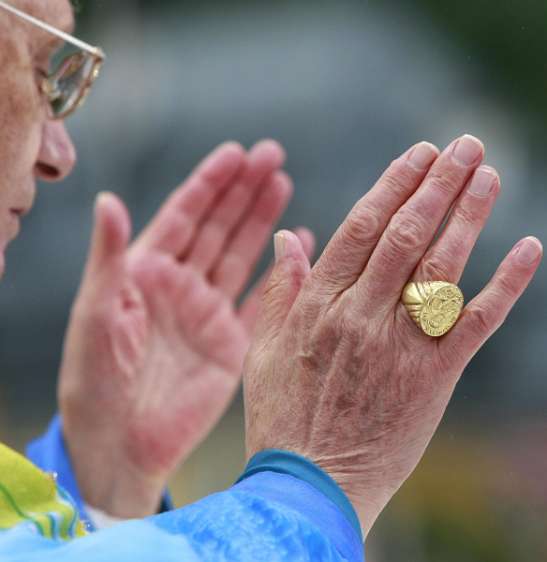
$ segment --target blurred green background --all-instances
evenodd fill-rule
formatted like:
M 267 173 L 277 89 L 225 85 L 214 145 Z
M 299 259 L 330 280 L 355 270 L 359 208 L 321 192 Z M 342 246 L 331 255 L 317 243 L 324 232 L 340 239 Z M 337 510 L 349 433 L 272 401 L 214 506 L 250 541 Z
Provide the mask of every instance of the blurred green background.
M 85 109 L 68 122 L 80 154 L 76 173 L 60 186 L 42 187 L 36 207 L 8 258 L 8 271 L 0 290 L 1 328 L 0 438 L 18 447 L 42 430 L 55 410 L 55 381 L 70 304 L 77 288 L 90 234 L 92 201 L 99 190 L 116 190 L 129 204 L 137 230 L 143 226 L 166 195 L 212 147 L 230 137 L 248 145 L 265 136 L 279 139 L 289 151 L 288 169 L 295 181 L 296 193 L 283 226 L 309 225 L 323 245 L 356 199 L 368 189 L 390 160 L 422 138 L 442 146 L 465 131 L 480 137 L 487 146 L 487 162 L 497 167 L 502 177 L 502 196 L 471 260 L 461 285 L 468 298 L 480 290 L 516 239 L 532 233 L 547 243 L 546 139 L 547 135 L 547 4 L 543 1 L 393 1 L 301 0 L 269 2 L 231 1 L 80 1 L 78 36 L 107 50 L 108 62 Z M 547 275 L 543 267 L 508 321 L 468 367 L 442 425 L 421 465 L 380 519 L 367 542 L 368 561 L 453 562 L 547 561 L 547 327 Z M 242 405 L 239 397 L 218 427 L 175 477 L 172 490 L 179 506 L 232 483 L 244 463 Z

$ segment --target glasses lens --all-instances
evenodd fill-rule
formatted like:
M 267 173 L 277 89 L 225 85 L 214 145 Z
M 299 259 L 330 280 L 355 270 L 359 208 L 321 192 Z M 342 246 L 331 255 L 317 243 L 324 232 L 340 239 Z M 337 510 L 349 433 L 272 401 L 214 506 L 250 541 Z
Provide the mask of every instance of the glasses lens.
M 92 80 L 96 63 L 92 56 L 82 53 L 78 53 L 70 56 L 61 63 L 53 78 L 54 90 L 50 96 L 50 102 L 54 116 L 61 116 L 66 114 L 73 110 L 76 105 L 81 102 Z

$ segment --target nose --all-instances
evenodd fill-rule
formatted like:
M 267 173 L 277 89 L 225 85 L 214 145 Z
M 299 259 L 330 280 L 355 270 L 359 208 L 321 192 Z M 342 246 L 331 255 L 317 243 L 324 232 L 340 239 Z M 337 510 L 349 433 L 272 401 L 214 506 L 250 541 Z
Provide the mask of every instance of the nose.
M 35 176 L 39 179 L 49 182 L 54 182 L 59 181 L 65 178 L 70 174 L 74 167 L 76 162 L 76 151 L 71 139 L 62 121 L 48 121 L 43 125 L 41 144 L 40 149 L 35 167 Z

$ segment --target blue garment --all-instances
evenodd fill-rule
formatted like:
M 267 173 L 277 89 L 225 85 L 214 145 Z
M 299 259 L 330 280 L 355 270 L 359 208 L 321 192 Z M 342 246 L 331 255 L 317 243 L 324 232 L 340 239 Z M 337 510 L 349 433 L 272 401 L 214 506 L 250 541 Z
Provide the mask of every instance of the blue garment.
M 190 506 L 143 520 L 126 522 L 68 543 L 41 538 L 31 527 L 17 527 L 11 531 L 0 533 L 0 561 L 5 562 L 270 562 L 363 562 L 363 550 L 354 529 L 332 502 L 308 484 L 290 476 L 276 473 L 265 472 L 255 475 L 225 492 L 212 495 Z
M 91 520 L 85 510 L 85 506 L 78 487 L 74 471 L 64 440 L 62 428 L 62 421 L 60 415 L 55 415 L 44 435 L 29 443 L 26 450 L 26 456 L 37 466 L 45 471 L 57 474 L 57 482 L 69 493 L 76 504 L 82 520 L 86 522 L 86 526 L 91 530 L 95 530 Z M 169 494 L 165 492 L 159 509 L 159 513 L 173 509 L 173 504 Z
M 308 459 L 296 453 L 284 450 L 274 449 L 266 449 L 254 455 L 249 461 L 243 473 L 236 482 L 240 482 L 257 473 L 266 471 L 289 475 L 306 482 L 322 493 L 336 505 L 344 514 L 353 527 L 362 543 L 363 537 L 358 516 L 348 498 L 339 485 L 324 471 L 317 465 Z
M 0 534 L 0 561 L 5 562 L 142 562 L 192 562 L 196 561 L 227 562 L 364 562 L 363 544 L 351 518 L 337 504 L 337 491 L 321 489 L 301 479 L 284 473 L 268 471 L 265 465 L 226 491 L 212 495 L 190 506 L 168 512 L 143 520 L 127 522 L 68 543 L 62 543 L 40 538 L 29 528 L 18 528 Z M 62 439 L 58 418 L 48 431 L 47 437 L 34 443 L 30 449 L 31 461 L 47 461 L 47 466 L 38 462 L 41 467 L 58 473 L 59 482 L 76 494 L 81 506 L 82 502 Z M 54 452 L 46 450 L 52 445 L 56 448 Z

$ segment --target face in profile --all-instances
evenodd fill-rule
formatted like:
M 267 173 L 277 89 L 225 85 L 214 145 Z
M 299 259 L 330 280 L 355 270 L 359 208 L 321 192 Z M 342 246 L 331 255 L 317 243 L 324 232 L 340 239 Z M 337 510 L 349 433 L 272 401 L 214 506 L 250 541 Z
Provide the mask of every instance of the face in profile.
M 2 172 L 0 176 L 0 277 L 5 269 L 5 253 L 7 246 L 19 233 L 21 217 L 30 212 L 35 196 L 36 180 L 57 181 L 67 176 L 73 168 L 75 161 L 75 150 L 61 120 L 56 122 L 49 118 L 47 101 L 40 87 L 42 77 L 48 70 L 50 59 L 54 52 L 62 46 L 55 36 L 15 16 L 0 8 L 0 168 Z M 73 27 L 73 14 L 69 0 L 10 0 L 11 5 L 60 29 L 71 32 Z

